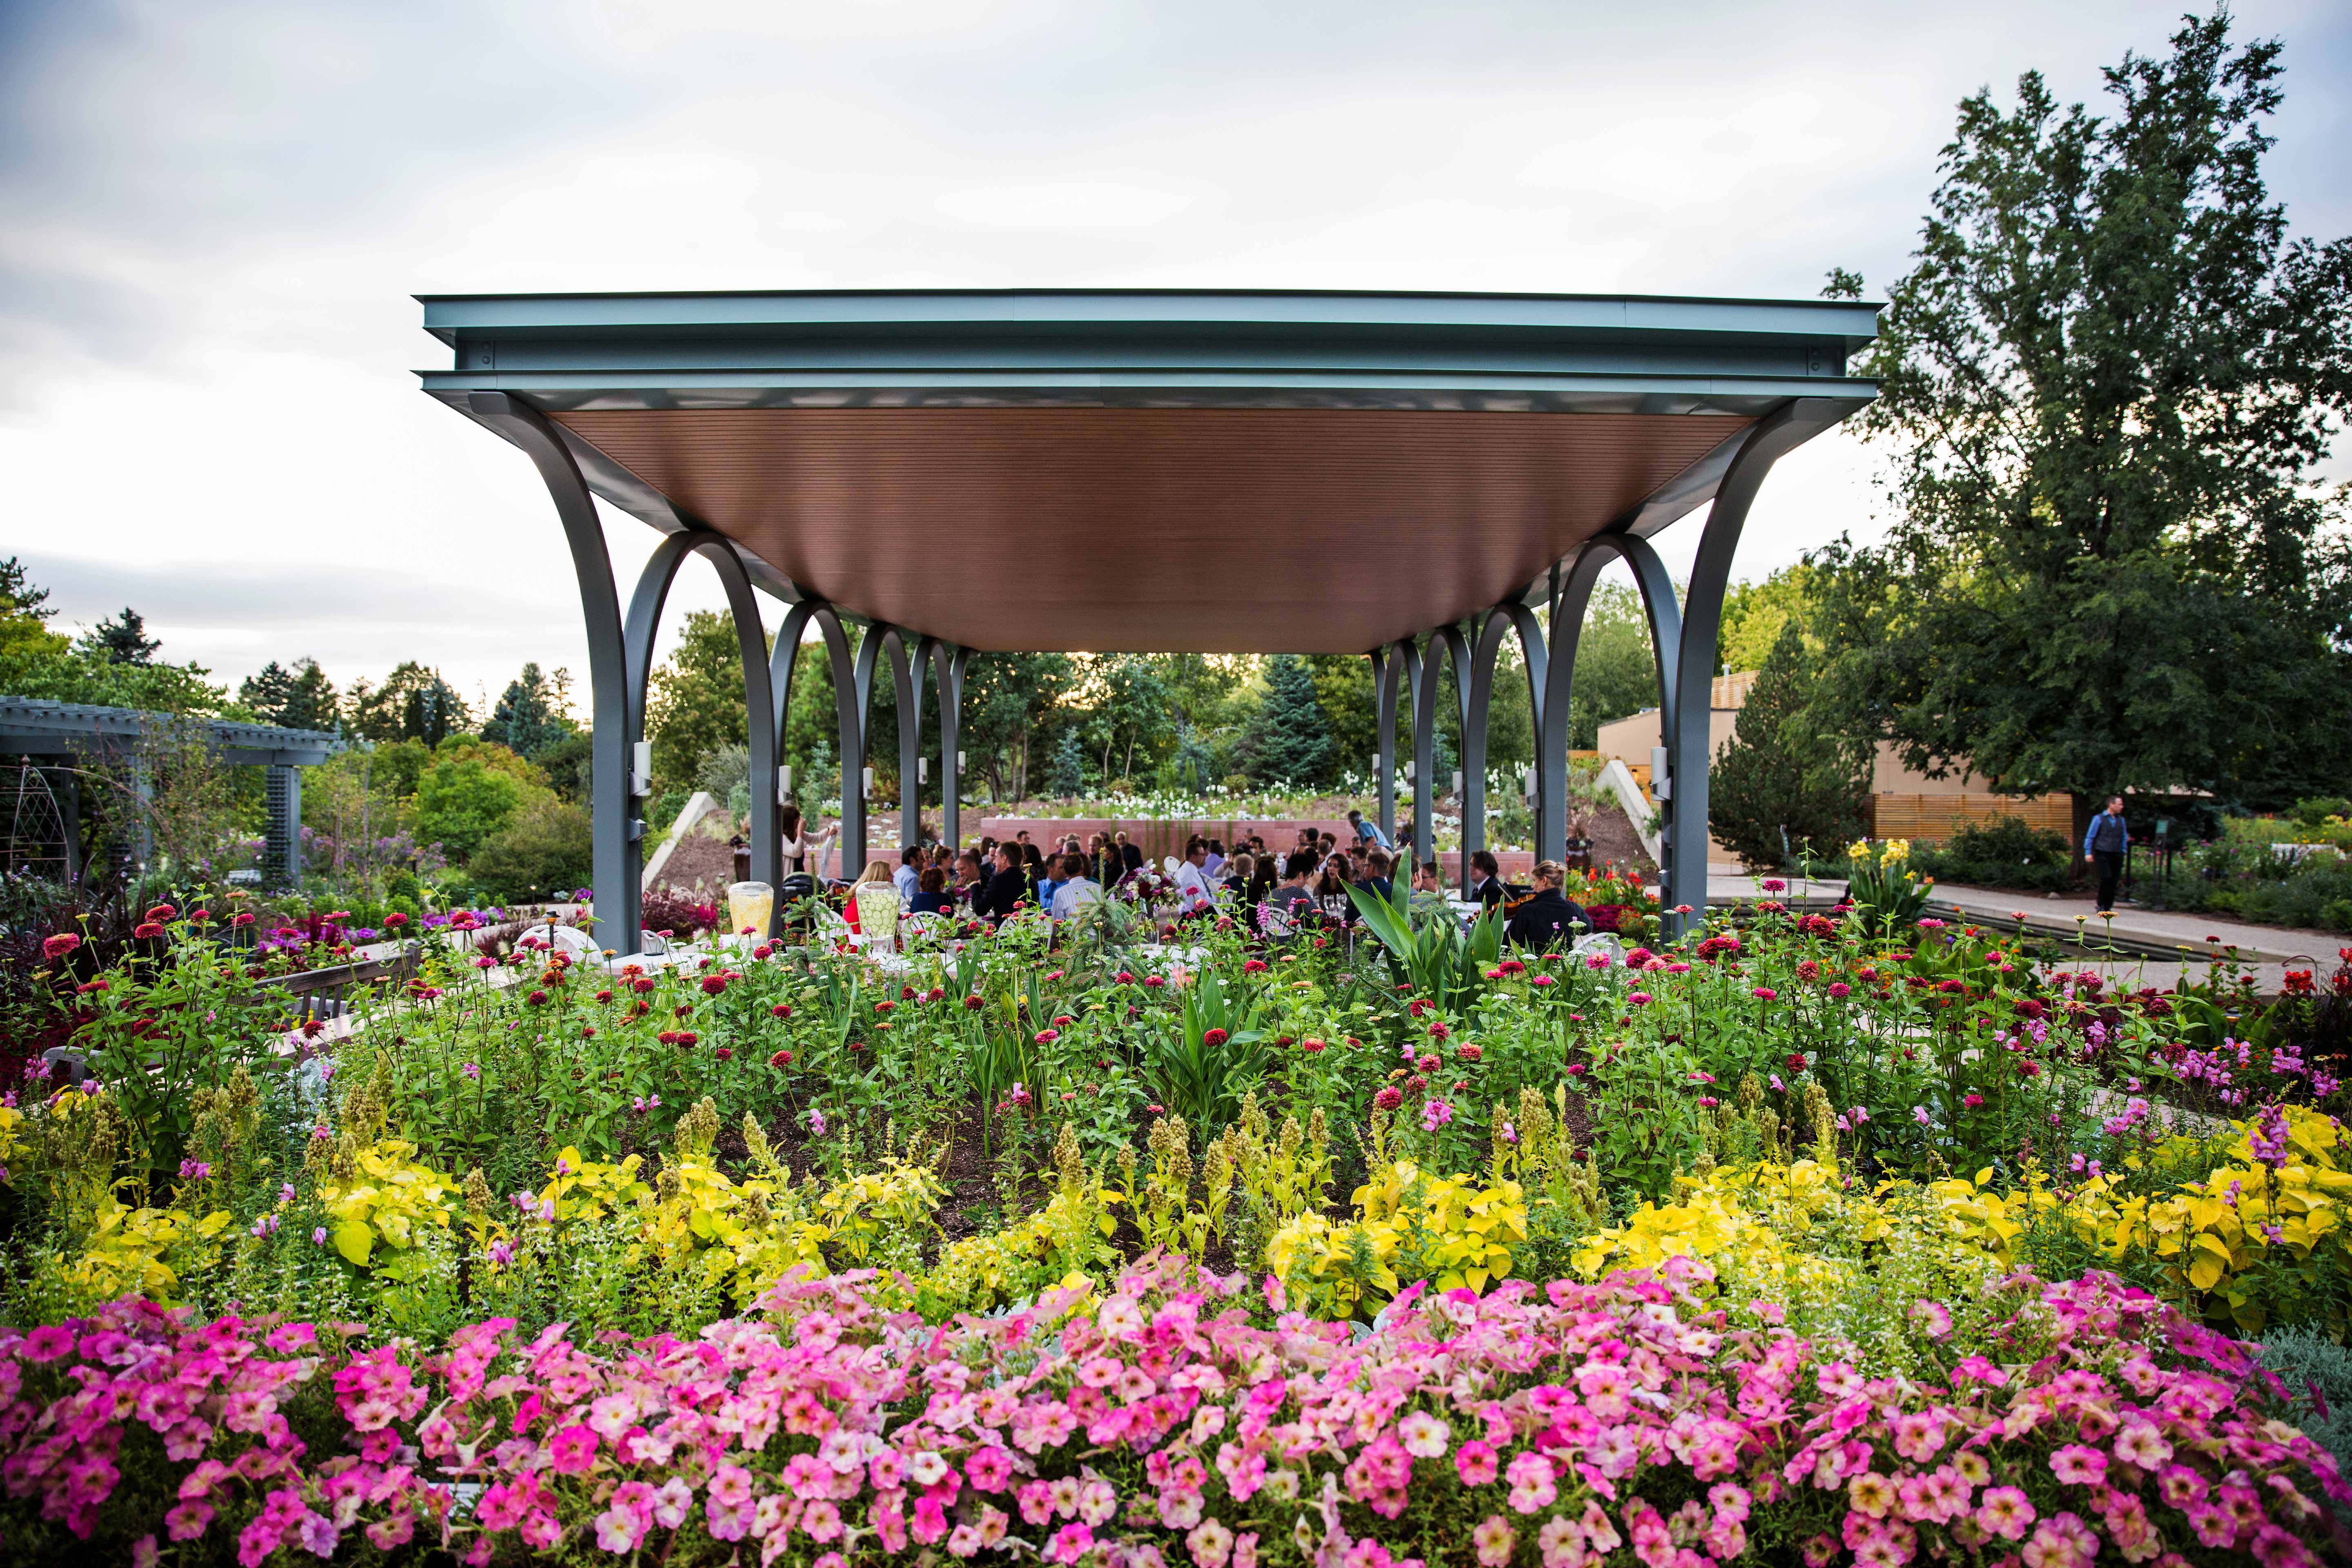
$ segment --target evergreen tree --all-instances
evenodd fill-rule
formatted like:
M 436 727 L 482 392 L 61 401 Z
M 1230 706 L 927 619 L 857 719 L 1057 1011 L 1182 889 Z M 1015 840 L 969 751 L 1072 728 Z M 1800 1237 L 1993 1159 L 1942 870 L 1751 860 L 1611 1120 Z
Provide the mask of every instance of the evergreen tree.
M 0 560 L 0 618 L 21 617 L 44 623 L 56 613 L 45 606 L 49 595 L 48 591 L 33 585 L 18 558 L 12 556 Z
M 1315 789 L 1327 782 L 1335 759 L 1335 747 L 1318 700 L 1312 668 L 1303 657 L 1285 654 L 1268 658 L 1265 668 L 1266 692 L 1246 745 L 1250 773 L 1261 784 Z
M 126 605 L 117 616 L 100 622 L 85 634 L 81 645 L 83 650 L 116 664 L 150 665 L 161 646 L 160 641 L 145 636 L 143 618 L 133 609 Z
M 257 721 L 288 728 L 320 731 L 332 730 L 338 721 L 339 703 L 335 689 L 312 658 L 299 658 L 290 671 L 273 660 L 241 684 L 237 700 L 256 715 Z
M 1048 791 L 1057 799 L 1069 800 L 1082 794 L 1084 785 L 1084 758 L 1076 727 L 1066 727 L 1063 731 L 1055 750 L 1047 784 Z
M 527 662 L 501 695 L 481 732 L 484 739 L 503 744 L 527 758 L 538 761 L 575 733 L 575 727 L 563 710 L 568 697 L 569 677 L 562 668 L 548 677 L 535 662 Z
M 1778 868 L 1789 854 L 1808 847 L 1818 856 L 1832 855 L 1863 830 L 1862 809 L 1868 784 L 1868 746 L 1826 731 L 1807 701 L 1819 674 L 1795 622 L 1785 622 L 1739 713 L 1733 737 L 1709 767 L 1709 826 L 1713 836 L 1752 868 Z
M 471 731 L 470 710 L 460 695 L 434 669 L 412 660 L 397 665 L 379 688 L 355 681 L 347 702 L 347 722 L 354 733 L 378 742 L 415 739 L 434 749 L 448 735 Z

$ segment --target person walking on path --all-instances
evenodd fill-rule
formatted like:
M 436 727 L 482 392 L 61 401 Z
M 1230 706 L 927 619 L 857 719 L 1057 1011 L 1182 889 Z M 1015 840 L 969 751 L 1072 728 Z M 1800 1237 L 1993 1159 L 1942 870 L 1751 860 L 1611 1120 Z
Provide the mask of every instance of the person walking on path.
M 2097 876 L 2096 909 L 2102 913 L 2111 912 L 2130 838 L 2124 815 L 2124 799 L 2119 794 L 2109 797 L 2104 809 L 2090 820 L 2083 843 L 2083 852 L 2095 862 Z

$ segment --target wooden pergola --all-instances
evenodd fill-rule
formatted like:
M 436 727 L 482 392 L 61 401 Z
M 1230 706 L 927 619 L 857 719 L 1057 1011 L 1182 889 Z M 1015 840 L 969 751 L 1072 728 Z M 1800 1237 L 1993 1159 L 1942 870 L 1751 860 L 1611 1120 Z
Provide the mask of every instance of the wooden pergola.
M 425 390 L 526 451 L 547 483 L 570 541 L 589 632 L 594 715 L 595 880 L 616 949 L 636 951 L 646 690 L 667 584 L 688 552 L 711 560 L 729 593 L 750 687 L 753 876 L 777 879 L 776 770 L 795 647 L 813 626 L 830 648 L 840 725 L 845 842 L 864 844 L 868 696 L 886 659 L 898 699 L 902 836 L 916 833 L 921 703 L 936 693 L 947 833 L 957 835 L 958 720 L 965 664 L 974 651 L 1349 652 L 1371 658 L 1381 692 L 1380 820 L 1392 829 L 1400 700 L 1412 723 L 1414 844 L 1430 844 L 1434 715 L 1450 701 L 1464 734 L 1465 852 L 1483 845 L 1486 715 L 1499 647 L 1517 637 L 1538 725 L 1538 853 L 1557 856 L 1565 837 L 1566 736 L 1576 634 L 1598 572 L 1622 558 L 1642 588 L 1661 671 L 1666 902 L 1705 903 L 1707 689 L 1732 553 L 1758 486 L 1777 458 L 1864 405 L 1874 389 L 1845 366 L 1875 332 L 1876 306 L 1845 302 L 1448 294 L 974 290 L 423 297 L 426 328 L 452 349 L 452 368 L 422 373 Z M 624 609 L 592 497 L 641 519 L 666 535 Z M 1707 519 L 1681 601 L 1647 540 L 1702 507 Z

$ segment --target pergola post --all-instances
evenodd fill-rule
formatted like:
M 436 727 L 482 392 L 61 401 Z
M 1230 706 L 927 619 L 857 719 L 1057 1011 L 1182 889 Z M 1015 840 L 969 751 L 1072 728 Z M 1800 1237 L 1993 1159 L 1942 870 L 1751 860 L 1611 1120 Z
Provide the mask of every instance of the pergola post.
M 1798 401 L 1757 422 L 1727 468 L 1707 514 L 1683 601 L 1678 656 L 1668 683 L 1675 688 L 1672 708 L 1664 712 L 1670 789 L 1665 816 L 1672 871 L 1662 900 L 1670 911 L 1687 906 L 1692 912 L 1668 928 L 1676 936 L 1703 916 L 1707 899 L 1708 807 L 1712 685 L 1717 652 L 1720 616 L 1734 554 L 1753 500 L 1774 461 L 1819 429 L 1819 413 Z
M 592 496 L 570 451 L 545 418 L 520 400 L 502 392 L 474 391 L 465 400 L 473 416 L 492 426 L 529 455 L 548 489 L 566 534 L 581 596 L 589 651 L 593 721 L 591 807 L 593 875 L 598 933 L 619 954 L 635 954 L 643 949 L 640 890 L 631 865 L 644 827 L 636 814 L 635 780 L 631 777 L 624 629 L 609 556 Z
M 269 820 L 268 844 L 274 877 L 284 886 L 299 888 L 303 866 L 300 836 L 301 801 L 301 768 L 289 764 L 272 764 L 268 768 L 265 790 Z
M 941 758 L 942 840 L 951 851 L 960 849 L 961 734 L 961 707 L 964 678 L 971 650 L 933 640 L 930 645 L 939 696 Z

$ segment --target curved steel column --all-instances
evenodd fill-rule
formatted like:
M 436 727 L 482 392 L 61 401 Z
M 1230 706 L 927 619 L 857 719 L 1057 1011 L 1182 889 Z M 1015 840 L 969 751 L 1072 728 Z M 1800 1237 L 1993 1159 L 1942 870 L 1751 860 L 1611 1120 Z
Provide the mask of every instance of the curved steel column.
M 1623 560 L 1633 574 L 1643 601 L 1659 675 L 1662 736 L 1672 733 L 1682 626 L 1670 576 L 1647 542 L 1630 535 L 1606 534 L 1594 537 L 1579 551 L 1552 605 L 1550 646 L 1545 696 L 1538 721 L 1538 771 L 1548 774 L 1551 787 L 1542 790 L 1538 825 L 1538 851 L 1540 858 L 1556 858 L 1564 854 L 1568 739 L 1576 652 L 1593 585 L 1612 557 Z
M 940 707 L 940 734 L 942 760 L 942 840 L 951 851 L 960 849 L 961 734 L 961 708 L 964 678 L 971 650 L 935 641 L 930 646 Z
M 1663 900 L 1670 911 L 1685 905 L 1702 921 L 1707 899 L 1708 785 L 1712 683 L 1717 658 L 1720 616 L 1734 554 L 1752 502 L 1772 464 L 1819 428 L 1819 415 L 1803 401 L 1786 405 L 1754 426 L 1721 480 L 1702 532 L 1683 604 L 1675 701 L 1665 723 L 1671 791 L 1667 814 L 1672 875 Z M 1687 916 L 1674 928 L 1677 933 L 1693 922 Z
M 1434 726 L 1442 688 L 1440 675 L 1442 664 L 1450 658 L 1454 677 L 1456 721 L 1465 719 L 1470 683 L 1466 643 L 1457 629 L 1448 625 L 1433 630 L 1417 657 L 1408 657 L 1407 670 L 1414 692 L 1413 730 L 1414 757 L 1413 799 L 1413 842 L 1417 859 L 1436 859 L 1433 848 Z
M 775 886 L 781 877 L 776 794 L 778 738 L 773 724 L 753 721 L 774 711 L 771 656 L 754 589 L 732 544 L 721 535 L 698 529 L 663 537 L 643 570 L 632 599 L 625 630 L 629 721 L 627 738 L 632 748 L 644 738 L 654 647 L 667 595 L 688 555 L 699 553 L 709 560 L 719 575 L 737 633 L 746 689 L 749 813 L 751 821 L 751 878 Z M 634 885 L 642 875 L 640 838 L 630 845 Z
M 914 847 L 920 843 L 919 734 L 926 668 L 929 662 L 930 638 L 917 637 L 910 650 L 907 635 L 895 628 L 880 629 L 885 652 L 888 658 L 898 710 L 900 836 L 900 848 Z
M 484 391 L 468 395 L 468 409 L 530 456 L 549 492 L 565 532 L 580 593 L 588 645 L 592 702 L 591 802 L 593 882 L 597 933 L 617 954 L 635 954 L 642 950 L 641 893 L 631 866 L 642 830 L 631 788 L 628 700 L 623 621 L 601 521 L 577 464 L 552 426 L 539 412 L 509 393 Z
M 1505 637 L 1514 629 L 1519 634 L 1536 730 L 1540 732 L 1545 652 L 1541 629 L 1534 615 L 1524 604 L 1514 602 L 1496 606 L 1481 618 L 1473 654 L 1464 734 L 1463 761 L 1465 778 L 1464 821 L 1464 858 L 1466 891 L 1468 854 L 1486 847 L 1485 777 L 1488 742 L 1488 724 L 1495 669 Z
M 1399 686 L 1404 667 L 1403 644 L 1387 644 L 1368 656 L 1372 660 L 1378 709 L 1375 768 L 1377 787 L 1376 823 L 1381 832 L 1393 845 L 1395 837 L 1395 787 Z

